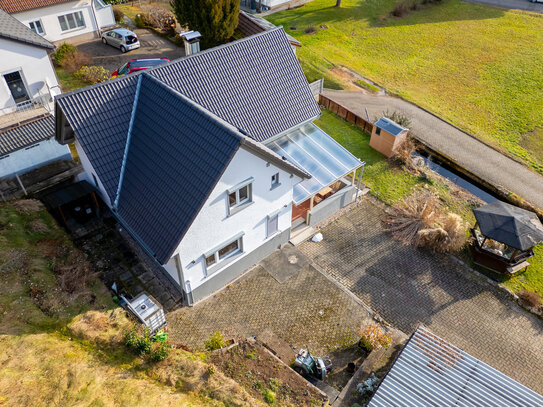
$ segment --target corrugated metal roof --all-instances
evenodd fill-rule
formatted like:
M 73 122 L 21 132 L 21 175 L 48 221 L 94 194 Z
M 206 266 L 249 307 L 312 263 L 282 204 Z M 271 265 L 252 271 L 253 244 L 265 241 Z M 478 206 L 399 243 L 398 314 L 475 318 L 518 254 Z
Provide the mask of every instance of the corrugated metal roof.
M 9 13 L 14 13 L 34 9 L 69 2 L 74 0 L 0 0 L 0 8 L 4 10 Z
M 35 33 L 28 27 L 15 18 L 11 16 L 6 12 L 4 10 L 0 9 L 0 37 L 25 43 L 49 49 L 54 49 L 55 47 L 52 43 L 40 36 L 39 34 Z M 2 0 L 0 0 L 0 8 L 4 7 L 1 6 Z
M 375 127 L 376 126 L 395 136 L 399 135 L 399 134 L 407 129 L 399 125 L 390 119 L 386 118 L 387 117 L 382 117 L 375 123 Z
M 36 143 L 50 138 L 55 135 L 54 118 L 50 115 L 19 126 L 0 132 L 0 155 L 4 155 Z
M 118 205 L 118 214 L 137 236 L 142 240 L 161 263 L 166 263 L 188 229 L 241 143 L 242 135 L 218 121 L 203 109 L 151 76 L 145 74 L 140 77 L 141 83 L 126 158 L 126 163 L 121 184 Z
M 420 407 L 424 406 L 445 407 L 461 406 L 484 407 L 543 407 L 543 397 L 434 334 L 420 326 L 405 346 L 400 355 L 370 401 L 367 407 Z

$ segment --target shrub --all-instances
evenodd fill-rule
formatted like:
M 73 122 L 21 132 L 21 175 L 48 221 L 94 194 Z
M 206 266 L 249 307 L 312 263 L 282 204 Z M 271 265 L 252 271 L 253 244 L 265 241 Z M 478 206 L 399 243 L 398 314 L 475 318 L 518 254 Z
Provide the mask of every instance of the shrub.
M 12 203 L 12 205 L 18 213 L 22 214 L 22 213 L 26 214 L 28 213 L 41 211 L 44 207 L 42 203 L 38 200 L 34 199 L 22 199 L 16 201 Z
M 274 404 L 276 401 L 276 394 L 271 389 L 267 389 L 263 391 L 263 397 L 265 402 L 269 404 Z
M 35 233 L 44 234 L 48 232 L 49 232 L 49 228 L 42 220 L 38 219 L 31 221 L 29 225 L 30 229 L 31 232 Z
M 312 34 L 318 31 L 317 30 L 314 26 L 309 25 L 311 26 L 309 26 L 304 29 L 304 33 L 308 34 Z
M 149 20 L 147 15 L 144 13 L 140 13 L 138 14 L 137 14 L 134 20 L 134 24 L 139 28 L 146 28 L 151 27 L 151 24 Z
M 109 71 L 102 66 L 83 66 L 73 75 L 76 77 L 90 84 L 93 84 L 105 81 L 109 79 Z
M 218 331 L 214 332 L 216 333 L 211 334 L 209 340 L 203 343 L 206 349 L 206 350 L 211 351 L 215 350 L 220 349 L 225 346 L 225 343 L 223 335 Z
M 409 168 L 414 170 L 416 168 L 413 164 L 412 154 L 416 151 L 416 143 L 414 139 L 408 135 L 407 137 L 399 146 L 393 153 L 394 154 L 390 157 L 390 161 Z
M 395 5 L 390 14 L 395 17 L 402 17 L 406 16 L 409 12 L 409 4 L 406 0 L 402 0 Z
M 107 4 L 114 5 L 127 3 L 132 0 L 104 0 L 104 3 Z
M 175 34 L 176 21 L 174 15 L 164 7 L 157 7 L 145 6 L 141 9 L 145 12 L 141 14 L 146 25 L 154 28 L 158 30 L 167 35 L 171 36 Z
M 403 203 L 399 203 L 388 209 L 384 221 L 387 229 L 395 239 L 406 245 L 421 246 L 426 246 L 440 252 L 450 252 L 459 250 L 467 243 L 466 230 L 466 224 L 461 217 L 453 213 L 443 214 L 439 208 L 439 201 L 437 196 L 426 191 L 419 191 L 406 198 Z
M 113 10 L 114 16 L 116 22 L 122 22 L 124 17 L 124 13 L 119 9 L 118 8 L 114 8 Z
M 393 121 L 401 126 L 405 128 L 409 128 L 411 124 L 411 119 L 403 113 L 401 112 L 396 111 L 390 112 L 387 110 L 381 114 L 385 117 Z
M 272 391 L 276 392 L 280 387 L 281 386 L 281 382 L 279 379 L 275 378 L 270 378 L 269 381 L 269 387 Z
M 170 347 L 169 346 L 166 342 L 159 342 L 157 346 L 151 351 L 150 358 L 153 362 L 157 362 L 162 361 L 168 357 Z
M 64 60 L 68 54 L 76 53 L 77 49 L 74 45 L 66 43 L 62 43 L 57 49 L 53 56 L 55 64 L 61 67 Z
M 542 299 L 540 295 L 534 292 L 526 290 L 521 290 L 518 294 L 518 296 L 524 304 L 531 307 L 536 308 L 540 307 L 542 304 Z
M 66 55 L 63 60 L 61 64 L 65 71 L 69 73 L 73 73 L 77 71 L 82 67 L 87 65 L 87 66 L 92 64 L 92 57 L 88 54 L 79 51 L 75 51 Z
M 361 337 L 360 342 L 363 347 L 369 351 L 376 349 L 384 348 L 388 348 L 392 341 L 390 337 L 385 332 L 381 326 L 375 323 L 367 326 L 359 331 L 360 337 Z

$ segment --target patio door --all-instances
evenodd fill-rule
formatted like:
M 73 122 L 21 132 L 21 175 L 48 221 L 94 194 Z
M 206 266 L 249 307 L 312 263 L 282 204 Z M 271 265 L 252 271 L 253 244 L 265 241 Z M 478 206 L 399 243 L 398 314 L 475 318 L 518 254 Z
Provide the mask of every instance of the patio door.
M 10 90 L 12 96 L 16 104 L 22 103 L 30 100 L 30 98 L 22 78 L 20 72 L 16 71 L 8 74 L 4 74 L 4 78 Z

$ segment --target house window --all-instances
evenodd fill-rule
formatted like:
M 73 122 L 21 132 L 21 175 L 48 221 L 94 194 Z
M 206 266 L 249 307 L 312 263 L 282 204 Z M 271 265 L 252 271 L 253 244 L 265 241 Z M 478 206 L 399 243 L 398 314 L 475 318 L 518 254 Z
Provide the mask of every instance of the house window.
M 66 31 L 71 30 L 78 28 L 85 27 L 85 24 L 82 11 L 76 12 L 60 16 L 58 18 L 60 25 L 62 31 Z
M 36 20 L 29 23 L 29 26 L 32 31 L 38 34 L 43 35 L 44 33 L 44 31 L 40 20 Z
M 378 135 L 378 137 L 381 133 L 381 128 L 377 127 L 376 130 L 376 135 Z
M 278 225 L 279 211 L 277 211 L 267 216 L 267 237 L 269 237 L 273 235 L 278 232 Z
M 280 185 L 279 180 L 279 173 L 276 173 L 272 175 L 271 180 L 271 189 L 273 189 Z
M 215 265 L 227 259 L 232 258 L 243 251 L 242 246 L 243 232 L 228 241 L 228 243 L 223 244 L 219 247 L 215 248 L 204 254 L 206 269 L 208 272 Z
M 248 179 L 227 190 L 228 197 L 229 213 L 231 215 L 242 209 L 251 203 L 252 203 L 252 183 L 254 179 L 252 177 Z

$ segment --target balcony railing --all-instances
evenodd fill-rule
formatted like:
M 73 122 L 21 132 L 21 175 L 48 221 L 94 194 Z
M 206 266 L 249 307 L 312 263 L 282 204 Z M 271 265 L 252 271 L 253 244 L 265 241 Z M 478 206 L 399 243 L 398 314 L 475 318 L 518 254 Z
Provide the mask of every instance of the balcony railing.
M 17 126 L 38 116 L 44 115 L 48 113 L 52 113 L 53 105 L 53 100 L 50 92 L 47 86 L 45 85 L 36 96 L 28 100 L 0 109 L 0 130 L 10 127 Z

